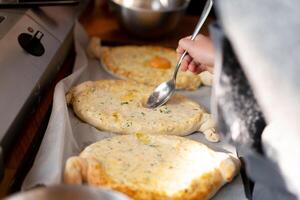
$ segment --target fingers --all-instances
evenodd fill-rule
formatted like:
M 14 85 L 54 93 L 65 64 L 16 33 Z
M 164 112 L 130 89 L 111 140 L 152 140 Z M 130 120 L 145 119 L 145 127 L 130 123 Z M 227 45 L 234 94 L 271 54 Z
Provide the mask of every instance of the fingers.
M 196 74 L 198 74 L 204 71 L 208 71 L 211 72 L 213 71 L 214 59 L 214 49 L 212 43 L 212 41 L 207 37 L 203 35 L 199 34 L 200 35 L 197 35 L 194 41 L 191 40 L 191 36 L 186 36 L 188 37 L 183 38 L 179 41 L 178 48 L 176 49 L 178 60 L 186 50 L 188 53 L 183 60 L 181 65 L 181 69 L 182 71 L 186 71 L 188 70 Z
M 195 42 L 191 40 L 188 38 L 184 38 L 179 41 L 179 46 L 181 47 L 180 51 L 182 49 L 186 50 L 189 54 L 191 56 L 195 59 L 197 54 L 195 51 L 198 51 L 199 54 L 199 48 L 200 47 L 196 46 Z
M 186 71 L 188 70 L 194 73 L 194 74 L 198 74 L 204 71 L 210 71 L 208 72 L 213 73 L 213 68 L 199 63 L 194 60 L 188 55 L 183 59 L 183 60 L 180 67 L 181 71 Z
M 195 37 L 195 41 L 203 40 L 207 40 L 209 38 L 201 34 L 199 34 Z
M 176 48 L 177 55 L 177 59 L 179 59 L 184 52 L 185 50 L 180 46 L 178 46 L 177 50 Z
M 188 70 L 194 73 L 194 74 L 198 74 L 204 71 L 206 71 L 206 66 L 203 65 L 196 62 L 197 61 L 192 60 L 189 65 L 188 68 Z
M 184 51 L 185 50 L 187 50 L 189 53 L 189 51 L 192 47 L 192 45 L 193 41 L 189 40 L 191 39 L 187 37 L 180 39 L 178 45 L 178 50 L 177 52 L 182 54 Z
M 182 71 L 187 71 L 188 69 L 188 67 L 190 63 L 192 60 L 192 58 L 188 55 L 186 55 L 182 61 L 181 66 L 180 67 Z
M 177 54 L 177 55 L 178 60 L 183 53 L 184 53 L 185 49 L 183 49 L 180 45 L 180 41 L 178 42 L 178 46 L 176 50 Z M 190 39 L 191 37 L 192 36 L 187 36 L 183 38 L 180 40 L 184 39 Z
M 190 36 L 183 38 L 179 41 L 179 44 L 177 50 L 177 56 L 181 56 L 185 49 L 188 53 L 196 62 L 211 66 L 213 66 L 214 60 L 214 49 L 212 43 L 212 42 L 209 38 L 204 36 L 200 34 L 195 38 L 195 42 L 190 39 Z
M 186 71 L 188 70 L 196 74 L 198 74 L 202 72 L 207 70 L 208 67 L 199 63 L 192 59 L 192 57 L 188 55 L 186 55 L 183 60 L 180 67 L 181 71 Z
M 187 55 L 182 62 L 181 67 L 181 71 L 186 71 L 188 70 L 196 74 L 198 74 L 206 70 L 206 66 L 203 65 L 198 63 L 189 56 Z
M 198 74 L 199 74 L 204 71 L 205 71 L 203 67 L 203 65 L 199 64 L 201 65 L 198 65 L 196 69 L 193 73 Z
M 198 66 L 194 60 L 193 60 L 189 63 L 188 67 L 189 71 L 194 72 L 192 73 L 196 73 L 198 70 Z

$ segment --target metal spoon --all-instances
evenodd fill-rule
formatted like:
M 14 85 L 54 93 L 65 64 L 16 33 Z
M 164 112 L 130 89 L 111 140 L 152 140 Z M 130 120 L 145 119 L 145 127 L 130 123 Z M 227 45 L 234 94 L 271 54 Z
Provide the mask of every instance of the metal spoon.
M 147 101 L 147 107 L 150 108 L 155 108 L 164 104 L 169 100 L 174 93 L 176 88 L 176 79 L 179 68 L 184 58 L 187 53 L 187 51 L 185 51 L 179 59 L 175 68 L 173 76 L 171 80 L 162 83 L 157 87 L 156 87 L 154 91 L 149 97 Z M 207 0 L 206 4 L 194 31 L 192 35 L 191 40 L 193 41 L 199 32 L 205 21 L 211 9 L 213 4 L 213 0 Z

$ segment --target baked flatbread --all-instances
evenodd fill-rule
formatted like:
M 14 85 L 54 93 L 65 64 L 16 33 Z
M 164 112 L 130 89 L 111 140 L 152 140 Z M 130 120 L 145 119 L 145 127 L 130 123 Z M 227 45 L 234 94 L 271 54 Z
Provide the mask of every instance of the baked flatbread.
M 208 71 L 205 71 L 199 74 L 199 75 L 203 85 L 208 86 L 212 86 L 213 84 L 213 75 L 212 73 Z
M 156 46 L 130 46 L 108 47 L 100 47 L 100 40 L 96 38 L 92 38 L 90 45 L 88 49 L 89 54 L 101 60 L 103 67 L 111 73 L 122 79 L 127 79 L 155 87 L 161 83 L 170 79 L 172 75 L 177 62 L 176 51 L 172 49 Z M 176 87 L 180 89 L 195 90 L 201 85 L 201 77 L 188 71 L 186 72 L 179 71 L 176 83 Z
M 163 200 L 167 199 L 178 200 L 206 200 L 213 196 L 222 185 L 231 181 L 238 172 L 240 164 L 238 159 L 232 155 L 214 151 L 202 144 L 182 137 L 174 136 L 150 135 L 137 134 L 133 135 L 116 136 L 99 141 L 85 148 L 83 152 L 78 156 L 72 157 L 68 159 L 65 166 L 64 179 L 65 183 L 76 184 L 86 183 L 89 185 L 101 187 L 107 187 L 124 193 L 136 200 L 141 200 L 156 199 Z
M 121 80 L 100 80 L 93 82 L 91 81 L 85 82 L 71 89 L 66 96 L 67 103 L 72 106 L 75 113 L 80 119 L 90 124 L 99 129 L 116 133 L 123 134 L 145 133 L 146 134 L 159 134 L 178 135 L 182 136 L 187 135 L 199 130 L 204 133 L 208 140 L 215 142 L 219 141 L 219 137 L 215 129 L 215 124 L 210 114 L 206 113 L 200 105 L 177 93 L 170 99 L 168 103 L 155 109 L 150 109 L 145 106 L 148 98 L 154 88 L 131 81 Z

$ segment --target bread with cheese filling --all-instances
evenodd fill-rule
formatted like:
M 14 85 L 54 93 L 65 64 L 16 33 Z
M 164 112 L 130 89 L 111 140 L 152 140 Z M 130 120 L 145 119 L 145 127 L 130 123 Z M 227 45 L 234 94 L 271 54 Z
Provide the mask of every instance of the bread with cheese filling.
M 92 38 L 88 50 L 89 54 L 99 59 L 106 70 L 116 76 L 122 79 L 131 80 L 151 86 L 156 86 L 161 83 L 170 79 L 174 71 L 177 61 L 176 50 L 159 46 L 136 46 L 132 45 L 112 47 L 101 47 L 100 40 L 96 38 Z M 195 90 L 202 84 L 201 77 L 188 71 L 187 72 L 179 71 L 177 78 L 176 85 L 177 89 Z
M 151 87 L 131 81 L 121 80 L 100 80 L 98 81 L 88 81 L 74 87 L 67 93 L 66 98 L 69 105 L 71 105 L 76 115 L 82 120 L 101 130 L 108 131 L 120 134 L 134 134 L 140 132 L 147 134 L 163 134 L 184 136 L 197 131 L 204 133 L 207 139 L 214 142 L 219 141 L 219 136 L 216 132 L 215 127 L 215 123 L 211 116 L 197 103 L 189 99 L 182 95 L 176 93 L 165 105 L 154 109 L 146 108 L 146 102 L 149 96 L 153 92 L 153 87 Z
M 139 133 L 132 135 L 126 135 L 109 138 L 99 141 L 85 148 L 79 156 L 75 156 L 68 159 L 65 166 L 64 177 L 65 183 L 74 184 L 87 184 L 93 186 L 110 188 L 124 193 L 136 200 L 206 200 L 212 197 L 222 185 L 231 181 L 238 172 L 240 165 L 239 160 L 234 156 L 230 154 L 219 152 L 215 152 L 203 144 L 182 137 L 162 135 L 149 135 Z

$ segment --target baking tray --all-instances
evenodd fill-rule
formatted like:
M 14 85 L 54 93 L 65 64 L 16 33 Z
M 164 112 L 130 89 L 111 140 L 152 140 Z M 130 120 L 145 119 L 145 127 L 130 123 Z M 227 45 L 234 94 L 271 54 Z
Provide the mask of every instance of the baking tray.
M 76 54 L 76 58 L 73 73 L 69 76 L 58 83 L 55 89 L 51 117 L 42 143 L 32 168 L 23 182 L 22 189 L 29 189 L 38 185 L 50 185 L 62 183 L 62 175 L 65 162 L 68 157 L 78 154 L 88 145 L 102 139 L 115 136 L 115 134 L 107 132 L 100 131 L 78 119 L 74 114 L 72 110 L 67 107 L 65 98 L 65 94 L 71 87 L 88 80 L 111 79 L 116 79 L 104 70 L 98 60 L 88 58 L 85 51 L 88 44 L 88 37 L 81 25 L 77 23 L 74 29 L 74 33 Z M 241 200 L 246 199 L 244 193 L 242 181 L 239 175 L 231 183 L 224 186 L 220 190 L 212 199 L 215 200 Z M 206 110 L 210 111 L 210 101 L 211 87 L 202 87 L 195 91 L 177 91 L 202 105 Z M 202 133 L 195 133 L 186 137 L 201 142 L 218 151 L 226 151 L 235 152 L 235 148 L 225 142 L 213 143 L 208 142 Z

